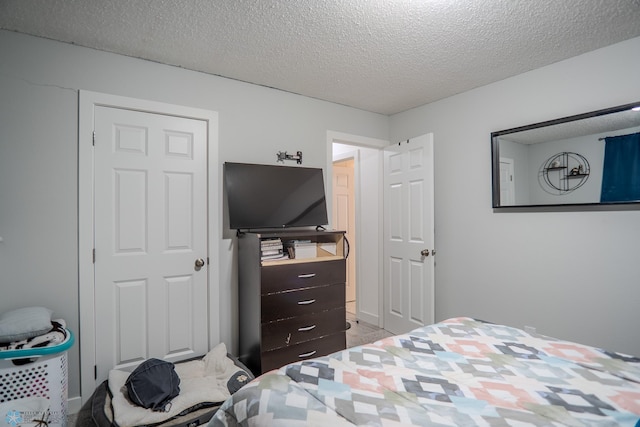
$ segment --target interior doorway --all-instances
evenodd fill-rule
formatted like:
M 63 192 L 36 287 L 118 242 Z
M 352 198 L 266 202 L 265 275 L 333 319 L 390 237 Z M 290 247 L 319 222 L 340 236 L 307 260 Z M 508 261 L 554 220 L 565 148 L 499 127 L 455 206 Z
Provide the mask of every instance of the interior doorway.
M 382 327 L 382 280 L 383 276 L 382 265 L 379 261 L 382 257 L 382 149 L 388 145 L 388 141 L 329 131 L 327 135 L 327 184 L 330 195 L 328 201 L 331 205 L 329 212 L 333 213 L 334 203 L 332 179 L 334 162 L 338 162 L 353 159 L 353 175 L 354 192 L 353 196 L 354 234 L 349 240 L 352 252 L 349 256 L 353 263 L 355 298 L 354 302 L 349 304 L 347 316 L 349 320 L 366 323 L 378 327 Z M 331 228 L 347 228 L 337 226 L 331 217 Z
M 356 235 L 353 243 L 357 249 L 355 257 L 356 298 L 355 303 L 356 321 L 363 322 L 382 328 L 386 325 L 385 300 L 387 291 L 385 281 L 389 269 L 385 265 L 384 217 L 385 203 L 383 196 L 384 182 L 384 153 L 390 146 L 390 141 L 330 131 L 327 134 L 327 183 L 333 176 L 333 163 L 348 157 L 355 157 L 354 167 L 355 199 L 355 223 Z M 420 302 L 419 307 L 426 309 L 420 319 L 430 320 L 433 314 L 433 307 Z M 433 305 L 433 284 L 429 286 L 418 286 L 425 296 L 429 295 Z M 413 191 L 414 200 L 423 197 L 433 198 L 422 192 Z M 434 249 L 431 242 L 429 256 L 420 261 L 433 261 Z M 416 312 L 416 303 L 402 313 Z M 425 135 L 415 139 L 416 143 L 425 137 L 431 141 L 433 137 Z M 333 204 L 333 197 L 329 197 L 328 202 Z M 433 228 L 430 224 L 427 228 L 433 233 Z M 422 302 L 422 297 L 414 300 Z M 408 294 L 418 295 L 415 291 Z M 357 152 L 355 156 L 349 152 Z M 328 185 L 330 192 L 333 187 Z M 429 272 L 428 277 L 434 277 Z M 413 301 L 410 295 L 408 301 Z

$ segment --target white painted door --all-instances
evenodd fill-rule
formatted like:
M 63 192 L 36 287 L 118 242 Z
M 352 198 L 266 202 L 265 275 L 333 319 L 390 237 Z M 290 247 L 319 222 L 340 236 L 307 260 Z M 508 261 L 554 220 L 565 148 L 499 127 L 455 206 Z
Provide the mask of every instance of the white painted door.
M 514 170 L 514 159 L 500 157 L 500 206 L 510 206 L 515 204 L 515 193 Z
M 385 149 L 384 154 L 384 300 L 384 328 L 393 333 L 403 333 L 420 326 L 434 322 L 434 226 L 433 203 L 433 134 L 427 134 L 396 144 Z
M 355 252 L 355 195 L 354 172 L 354 161 L 351 159 L 333 163 L 333 224 L 336 229 L 346 231 L 346 236 L 350 244 L 350 250 L 346 265 L 347 270 L 345 292 L 346 300 L 349 308 L 355 311 L 355 306 L 350 306 L 349 303 L 354 303 L 356 299 L 356 282 L 355 273 L 356 269 L 355 260 L 356 259 Z
M 110 368 L 132 369 L 145 359 L 152 357 L 173 361 L 204 354 L 208 351 L 207 234 L 207 127 L 205 121 L 115 108 L 96 106 L 95 112 L 95 279 L 96 382 L 106 379 Z M 194 265 L 199 258 L 206 262 L 200 269 Z

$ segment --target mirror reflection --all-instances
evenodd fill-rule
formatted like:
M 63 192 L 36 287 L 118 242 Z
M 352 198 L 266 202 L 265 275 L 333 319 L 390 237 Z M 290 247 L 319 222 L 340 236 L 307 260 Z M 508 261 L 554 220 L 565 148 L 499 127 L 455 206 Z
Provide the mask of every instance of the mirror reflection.
M 640 102 L 492 133 L 493 179 L 493 208 L 574 205 L 614 205 L 640 202 Z

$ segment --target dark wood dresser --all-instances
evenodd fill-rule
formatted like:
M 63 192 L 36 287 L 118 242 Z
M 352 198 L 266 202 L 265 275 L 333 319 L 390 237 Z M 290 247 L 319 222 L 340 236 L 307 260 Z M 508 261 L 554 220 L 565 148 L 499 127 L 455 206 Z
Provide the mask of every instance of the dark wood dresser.
M 246 232 L 238 235 L 238 256 L 240 349 L 240 359 L 257 375 L 282 366 L 289 363 L 329 354 L 346 348 L 346 316 L 345 307 L 346 255 L 344 231 L 312 231 L 304 230 L 262 233 Z M 261 260 L 261 245 L 263 241 L 278 240 L 286 247 L 292 241 L 304 242 L 305 248 L 304 258 L 269 260 Z

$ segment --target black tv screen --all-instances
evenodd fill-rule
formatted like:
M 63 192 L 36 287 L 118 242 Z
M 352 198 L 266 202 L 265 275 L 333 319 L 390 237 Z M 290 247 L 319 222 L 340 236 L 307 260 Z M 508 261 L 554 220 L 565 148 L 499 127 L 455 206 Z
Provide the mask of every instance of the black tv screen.
M 249 229 L 294 227 L 326 225 L 328 221 L 322 169 L 314 168 L 238 163 L 227 162 L 224 166 L 224 178 L 228 204 L 230 229 Z

